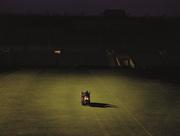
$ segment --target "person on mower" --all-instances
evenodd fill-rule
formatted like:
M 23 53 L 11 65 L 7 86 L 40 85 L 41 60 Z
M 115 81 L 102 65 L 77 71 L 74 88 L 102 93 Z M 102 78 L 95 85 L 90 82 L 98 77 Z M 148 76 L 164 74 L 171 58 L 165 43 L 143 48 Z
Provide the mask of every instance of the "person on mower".
M 90 103 L 90 93 L 87 89 L 87 91 L 81 92 L 81 104 L 84 105 L 89 105 Z

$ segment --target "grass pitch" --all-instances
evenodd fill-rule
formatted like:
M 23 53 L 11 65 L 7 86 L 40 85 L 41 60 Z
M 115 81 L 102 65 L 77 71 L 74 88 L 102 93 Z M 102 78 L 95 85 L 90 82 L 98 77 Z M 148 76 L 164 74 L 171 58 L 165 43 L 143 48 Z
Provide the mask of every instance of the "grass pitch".
M 13 136 L 17 135 L 32 136 L 180 136 L 180 85 L 178 84 L 163 82 L 159 80 L 155 79 L 142 78 L 126 74 L 122 71 L 112 70 L 68 70 L 58 70 L 49 69 L 45 70 L 19 70 L 0 73 L 0 136 Z M 91 91 L 91 101 L 95 104 L 93 107 L 85 106 L 81 106 L 80 101 L 80 92 L 87 89 Z M 102 105 L 109 105 L 109 107 L 103 108 Z

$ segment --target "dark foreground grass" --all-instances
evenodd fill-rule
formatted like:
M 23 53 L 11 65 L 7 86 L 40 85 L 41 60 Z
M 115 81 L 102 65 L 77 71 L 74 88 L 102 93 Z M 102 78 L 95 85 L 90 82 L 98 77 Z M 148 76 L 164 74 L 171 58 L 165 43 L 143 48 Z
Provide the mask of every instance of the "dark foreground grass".
M 87 69 L 79 71 L 71 70 L 19 70 L 0 73 L 0 136 L 14 136 L 18 135 L 33 136 L 180 136 L 180 85 L 178 84 L 169 83 L 154 79 L 140 78 L 126 74 L 122 71 L 112 70 L 87 70 Z M 92 104 L 89 106 L 80 106 L 80 92 L 88 88 L 91 92 L 91 96 Z

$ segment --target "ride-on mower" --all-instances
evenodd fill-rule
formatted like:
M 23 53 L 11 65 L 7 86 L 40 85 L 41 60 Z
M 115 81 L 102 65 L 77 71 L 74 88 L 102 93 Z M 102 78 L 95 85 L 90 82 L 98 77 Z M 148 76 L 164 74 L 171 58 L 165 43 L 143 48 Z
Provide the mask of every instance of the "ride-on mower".
M 90 105 L 90 92 L 88 91 L 82 91 L 81 94 L 81 104 L 84 105 Z

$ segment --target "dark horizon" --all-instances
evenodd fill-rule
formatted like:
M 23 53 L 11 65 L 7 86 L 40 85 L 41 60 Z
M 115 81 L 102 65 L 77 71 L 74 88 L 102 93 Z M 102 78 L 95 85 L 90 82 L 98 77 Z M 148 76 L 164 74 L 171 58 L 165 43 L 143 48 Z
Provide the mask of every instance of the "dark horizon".
M 131 0 L 125 1 L 115 1 L 109 0 L 101 1 L 85 1 L 79 0 L 75 1 L 67 0 L 66 1 L 48 0 L 43 1 L 39 0 L 38 2 L 33 0 L 30 1 L 26 0 L 27 1 L 17 0 L 12 1 L 10 0 L 1 0 L 0 3 L 0 13 L 9 14 L 29 14 L 48 15 L 46 14 L 55 15 L 83 15 L 87 16 L 96 15 L 102 15 L 105 9 L 122 9 L 126 11 L 129 15 L 134 16 L 180 16 L 180 9 L 178 5 L 180 5 L 180 3 L 175 0 L 163 0 L 165 1 L 159 0 L 150 0 L 152 1 L 145 0 L 147 1 L 137 0 L 135 2 Z

